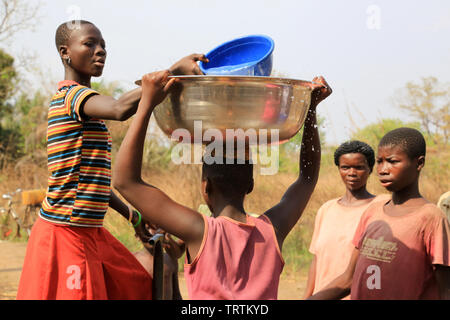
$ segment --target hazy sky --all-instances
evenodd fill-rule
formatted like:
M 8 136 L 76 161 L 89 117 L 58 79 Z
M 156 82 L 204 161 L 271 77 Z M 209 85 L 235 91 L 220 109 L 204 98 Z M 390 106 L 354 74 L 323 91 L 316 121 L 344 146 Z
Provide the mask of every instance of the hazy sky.
M 62 80 L 63 70 L 54 43 L 54 34 L 58 24 L 74 18 L 90 20 L 99 27 L 106 41 L 108 53 L 107 63 L 102 78 L 107 81 L 120 81 L 126 88 L 133 88 L 133 82 L 145 73 L 167 68 L 181 57 L 193 52 L 206 53 L 221 43 L 241 36 L 253 34 L 265 34 L 273 38 L 275 44 L 273 69 L 287 77 L 306 80 L 310 80 L 317 75 L 323 75 L 332 87 L 335 93 L 319 106 L 318 112 L 326 118 L 326 134 L 328 143 L 340 143 L 349 138 L 351 127 L 348 111 L 360 127 L 381 118 L 396 117 L 402 119 L 402 114 L 394 106 L 391 100 L 408 81 L 419 81 L 421 77 L 434 76 L 444 83 L 450 81 L 450 0 L 415 1 L 337 0 L 307 1 L 224 0 L 116 1 L 92 0 L 86 1 L 42 0 L 41 21 L 34 33 L 24 32 L 18 35 L 7 49 L 12 55 L 22 49 L 37 53 L 39 67 L 52 79 Z

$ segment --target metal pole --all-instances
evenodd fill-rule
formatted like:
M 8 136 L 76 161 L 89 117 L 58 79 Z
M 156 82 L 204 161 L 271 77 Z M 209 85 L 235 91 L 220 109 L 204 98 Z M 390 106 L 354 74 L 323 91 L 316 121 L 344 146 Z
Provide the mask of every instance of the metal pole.
M 149 240 L 149 244 L 153 246 L 154 255 L 153 260 L 153 275 L 152 294 L 153 300 L 163 300 L 164 286 L 164 267 L 163 256 L 162 241 L 164 238 L 164 234 L 157 233 Z

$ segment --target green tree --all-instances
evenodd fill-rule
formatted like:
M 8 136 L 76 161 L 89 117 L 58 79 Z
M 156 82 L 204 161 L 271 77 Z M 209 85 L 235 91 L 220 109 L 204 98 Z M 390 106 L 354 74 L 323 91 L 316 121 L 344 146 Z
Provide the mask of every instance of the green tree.
M 24 94 L 20 95 L 16 102 L 16 108 L 20 115 L 18 119 L 20 122 L 20 129 L 21 133 L 24 138 L 23 144 L 21 148 L 24 154 L 39 155 L 39 159 L 42 160 L 41 152 L 46 150 L 47 115 L 50 97 L 44 95 L 38 91 L 31 96 Z
M 15 59 L 1 48 L 0 50 L 0 167 L 2 167 L 7 163 L 18 158 L 23 155 L 24 136 L 21 131 L 20 112 L 16 108 L 16 101 L 14 101 L 14 96 L 17 92 L 19 77 L 17 70 L 18 65 L 15 65 Z M 20 31 L 32 29 L 38 23 L 38 13 L 41 6 L 40 1 L 31 2 L 23 0 L 0 0 L 0 44 L 4 49 L 14 37 Z
M 0 0 L 0 42 L 4 42 L 11 39 L 14 35 L 23 30 L 32 29 L 38 21 L 38 16 L 41 5 L 40 1 L 11 0 Z
M 2 50 L 0 48 L 0 167 L 3 167 L 6 162 L 19 156 L 19 148 L 18 146 L 21 142 L 22 138 L 20 134 L 20 129 L 18 125 L 14 120 L 14 106 L 11 101 L 11 98 L 15 92 L 15 87 L 18 76 L 14 66 L 14 58 Z
M 15 91 L 18 75 L 14 67 L 14 58 L 4 51 L 0 49 L 0 108 L 0 116 L 6 114 L 11 108 L 11 106 L 7 104 L 8 99 L 10 99 Z
M 422 127 L 435 144 L 442 144 L 447 145 L 449 141 L 450 125 L 450 85 L 440 83 L 437 78 L 433 77 L 421 78 L 421 83 L 408 82 L 396 102 L 397 106 L 402 110 L 406 111 L 414 118 L 420 122 Z
M 383 119 L 378 122 L 369 125 L 356 131 L 351 137 L 353 139 L 364 141 L 373 147 L 376 154 L 379 141 L 387 132 L 400 127 L 410 127 L 421 131 L 425 139 L 427 147 L 426 154 L 426 164 L 422 176 L 426 177 L 426 181 L 433 181 L 433 187 L 437 190 L 447 190 L 448 188 L 449 175 L 450 171 L 449 152 L 448 148 L 444 148 L 439 144 L 435 144 L 433 136 L 427 133 L 422 127 L 420 122 L 406 122 L 396 119 Z
M 111 82 L 106 82 L 103 80 L 99 81 L 101 82 L 92 82 L 91 84 L 91 88 L 96 91 L 103 95 L 111 96 L 115 98 L 118 98 L 124 91 L 119 82 L 115 81 Z
M 364 127 L 355 131 L 351 136 L 351 140 L 359 140 L 365 142 L 371 146 L 376 150 L 379 142 L 384 135 L 388 132 L 394 129 L 401 127 L 409 127 L 414 128 L 421 131 L 421 126 L 419 122 L 405 122 L 401 120 L 397 119 L 382 119 L 382 120 Z

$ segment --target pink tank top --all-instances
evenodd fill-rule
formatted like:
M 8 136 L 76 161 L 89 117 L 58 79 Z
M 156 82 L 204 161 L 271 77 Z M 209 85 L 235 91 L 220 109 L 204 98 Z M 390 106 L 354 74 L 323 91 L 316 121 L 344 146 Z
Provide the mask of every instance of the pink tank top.
M 202 244 L 197 255 L 190 265 L 186 262 L 184 268 L 189 298 L 193 300 L 262 300 L 277 299 L 279 280 L 284 264 L 273 227 L 268 217 L 263 215 L 257 218 L 247 216 L 247 223 L 242 223 L 229 218 L 220 216 L 216 218 L 203 216 L 205 220 L 205 231 Z

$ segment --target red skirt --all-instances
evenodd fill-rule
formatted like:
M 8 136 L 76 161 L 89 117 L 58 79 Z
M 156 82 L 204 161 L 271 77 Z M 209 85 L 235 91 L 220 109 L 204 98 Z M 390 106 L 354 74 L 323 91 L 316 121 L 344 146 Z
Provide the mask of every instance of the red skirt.
M 62 226 L 38 219 L 33 227 L 28 244 L 17 295 L 17 300 L 36 300 L 40 299 L 49 300 L 79 300 L 83 299 L 96 300 L 144 300 L 152 298 L 152 278 L 130 251 L 123 245 L 103 227 L 82 227 Z

